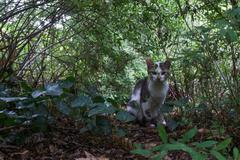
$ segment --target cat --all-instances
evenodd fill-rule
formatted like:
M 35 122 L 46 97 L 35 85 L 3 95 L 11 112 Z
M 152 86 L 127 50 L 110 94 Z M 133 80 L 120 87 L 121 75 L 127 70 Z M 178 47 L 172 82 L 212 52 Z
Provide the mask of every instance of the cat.
M 160 110 L 160 109 L 164 103 L 166 97 L 168 93 L 169 87 L 169 85 L 167 79 L 169 75 L 170 71 L 171 62 L 167 60 L 164 62 L 159 62 L 153 63 L 152 58 L 147 58 L 146 61 L 147 66 L 148 76 L 138 81 L 133 89 L 131 97 L 127 105 L 127 111 L 131 114 L 135 116 L 137 121 L 141 124 L 145 124 L 146 122 L 159 123 L 166 125 L 166 122 L 163 115 Z

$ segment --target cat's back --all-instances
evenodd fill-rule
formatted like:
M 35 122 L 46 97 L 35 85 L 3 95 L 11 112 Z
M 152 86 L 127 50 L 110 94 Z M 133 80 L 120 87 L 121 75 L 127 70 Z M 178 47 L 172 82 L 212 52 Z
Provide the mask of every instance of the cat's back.
M 135 86 L 132 92 L 131 99 L 131 100 L 135 100 L 140 101 L 141 93 L 143 89 L 147 88 L 147 77 L 144 78 L 137 81 Z

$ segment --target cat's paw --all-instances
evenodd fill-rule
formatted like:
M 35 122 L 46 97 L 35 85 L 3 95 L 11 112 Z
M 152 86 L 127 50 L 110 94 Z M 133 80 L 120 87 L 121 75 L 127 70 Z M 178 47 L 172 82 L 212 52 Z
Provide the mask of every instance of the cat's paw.
M 156 128 L 157 125 L 152 123 L 148 126 L 151 128 Z

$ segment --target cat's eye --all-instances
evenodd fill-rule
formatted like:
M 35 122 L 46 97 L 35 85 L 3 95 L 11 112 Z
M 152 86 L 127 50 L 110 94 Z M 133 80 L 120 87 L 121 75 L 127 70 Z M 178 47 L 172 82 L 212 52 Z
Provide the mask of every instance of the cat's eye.
M 162 72 L 161 75 L 165 75 L 166 73 L 167 72 Z

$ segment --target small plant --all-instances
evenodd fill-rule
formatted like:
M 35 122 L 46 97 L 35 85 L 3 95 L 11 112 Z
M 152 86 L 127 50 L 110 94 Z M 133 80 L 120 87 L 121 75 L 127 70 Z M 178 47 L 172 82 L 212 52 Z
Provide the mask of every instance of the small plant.
M 25 87 L 27 86 L 21 88 L 21 96 L 15 97 L 13 93 L 11 93 L 11 87 L 2 86 L 0 89 L 0 127 L 5 128 L 22 126 L 26 126 L 26 125 L 32 129 L 32 131 L 45 131 L 48 129 L 48 125 L 54 123 L 58 117 L 65 116 L 80 123 L 82 127 L 79 132 L 82 133 L 88 131 L 92 131 L 98 133 L 104 134 L 104 135 L 112 133 L 112 131 L 117 131 L 115 132 L 124 131 L 112 126 L 109 117 L 115 117 L 119 120 L 123 122 L 128 122 L 134 120 L 135 118 L 127 112 L 115 107 L 104 98 L 105 97 L 100 96 L 94 97 L 85 93 L 81 92 L 77 93 L 72 93 L 72 88 L 74 85 L 74 80 L 69 79 L 46 85 L 43 89 L 34 90 L 30 87 Z M 9 131 L 2 135 L 1 138 L 8 137 L 10 133 Z M 122 135 L 125 133 L 121 133 Z
M 158 131 L 159 136 L 164 144 L 162 144 L 154 147 L 148 150 L 141 147 L 139 147 L 136 149 L 131 151 L 131 153 L 136 154 L 137 154 L 156 160 L 162 159 L 167 155 L 169 151 L 184 151 L 188 153 L 192 158 L 194 160 L 204 160 L 211 156 L 215 157 L 218 160 L 225 160 L 230 158 L 228 156 L 226 159 L 225 151 L 228 147 L 232 140 L 232 138 L 227 138 L 224 140 L 220 142 L 213 140 L 208 140 L 201 142 L 192 142 L 193 138 L 197 133 L 197 128 L 193 128 L 185 133 L 186 134 L 183 134 L 181 138 L 177 140 L 174 140 L 169 138 L 165 129 L 162 125 L 159 125 L 157 129 Z M 233 150 L 233 157 L 230 159 L 237 160 L 240 158 L 239 151 L 240 150 L 235 147 Z

